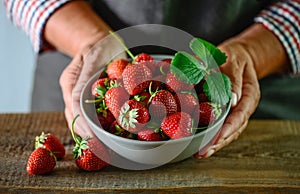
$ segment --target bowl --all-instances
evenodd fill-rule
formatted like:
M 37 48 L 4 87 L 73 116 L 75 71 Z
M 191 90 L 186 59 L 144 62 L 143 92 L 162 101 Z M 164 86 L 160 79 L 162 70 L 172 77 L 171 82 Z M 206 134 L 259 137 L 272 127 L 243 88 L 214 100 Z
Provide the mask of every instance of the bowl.
M 90 98 L 91 85 L 96 81 L 103 70 L 102 69 L 91 77 L 82 90 L 80 104 L 82 113 L 88 124 L 98 139 L 106 145 L 107 147 L 127 161 L 137 163 L 135 164 L 144 165 L 148 168 L 151 167 L 155 167 L 170 163 L 181 161 L 190 157 L 209 143 L 219 132 L 230 109 L 230 103 L 224 112 L 218 120 L 213 125 L 209 126 L 206 130 L 184 138 L 171 140 L 159 141 L 152 141 L 150 142 L 124 138 L 108 132 L 101 127 L 96 117 L 96 112 L 94 104 L 89 103 L 85 103 L 85 100 Z M 160 60 L 171 56 L 159 55 L 154 55 L 155 60 Z M 125 163 L 122 167 L 127 168 Z M 114 161 L 109 162 L 113 165 Z

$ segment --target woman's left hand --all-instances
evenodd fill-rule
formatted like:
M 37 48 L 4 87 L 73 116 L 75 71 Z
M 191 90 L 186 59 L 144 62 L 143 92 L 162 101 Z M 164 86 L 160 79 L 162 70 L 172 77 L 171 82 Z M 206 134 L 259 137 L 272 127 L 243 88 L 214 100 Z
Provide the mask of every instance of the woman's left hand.
M 259 86 L 258 79 L 254 66 L 253 60 L 250 55 L 245 46 L 237 41 L 228 40 L 220 45 L 219 47 L 228 57 L 226 63 L 221 66 L 220 70 L 227 75 L 231 79 L 232 85 L 232 104 L 231 111 L 225 121 L 220 131 L 210 143 L 193 156 L 196 158 L 205 158 L 209 157 L 216 152 L 233 141 L 237 139 L 247 126 L 249 118 L 254 112 L 258 104 L 260 97 L 260 90 Z

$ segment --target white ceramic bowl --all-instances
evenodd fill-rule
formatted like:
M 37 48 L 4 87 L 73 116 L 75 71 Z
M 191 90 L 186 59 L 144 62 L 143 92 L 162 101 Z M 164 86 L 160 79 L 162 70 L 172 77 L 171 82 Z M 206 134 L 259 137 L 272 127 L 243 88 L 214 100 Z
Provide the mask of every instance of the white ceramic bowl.
M 86 84 L 81 94 L 81 99 L 80 103 L 84 118 L 86 119 L 89 125 L 97 137 L 108 147 L 115 152 L 126 159 L 143 165 L 158 166 L 163 165 L 167 163 L 180 161 L 190 157 L 194 154 L 201 149 L 211 141 L 219 131 L 222 126 L 225 119 L 230 109 L 230 105 L 222 115 L 217 121 L 217 122 L 204 131 L 191 136 L 180 139 L 174 140 L 159 141 L 151 142 L 128 139 L 112 134 L 102 129 L 99 123 L 96 119 L 96 112 L 94 104 L 86 103 L 84 101 L 90 98 L 90 93 L 92 84 L 97 80 L 100 74 L 104 70 L 101 70 L 93 76 L 90 79 Z M 155 56 L 155 60 L 160 60 L 166 58 L 166 56 L 159 56 Z

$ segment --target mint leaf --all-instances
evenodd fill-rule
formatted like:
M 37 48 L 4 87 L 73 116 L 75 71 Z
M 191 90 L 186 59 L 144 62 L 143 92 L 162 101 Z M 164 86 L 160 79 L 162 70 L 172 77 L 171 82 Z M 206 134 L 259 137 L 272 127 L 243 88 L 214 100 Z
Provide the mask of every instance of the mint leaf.
M 193 38 L 190 43 L 190 47 L 197 57 L 199 57 L 209 69 L 214 68 L 221 65 L 226 62 L 227 56 L 219 49 L 214 45 L 202 39 L 198 38 Z
M 189 84 L 196 84 L 200 82 L 206 74 L 206 68 L 196 59 L 191 55 L 189 53 L 183 52 L 177 52 L 174 57 L 171 63 L 171 69 L 170 69 L 172 73 L 181 80 Z
M 208 96 L 209 100 L 217 103 L 221 105 L 224 105 L 228 103 L 231 98 L 231 83 L 229 78 L 224 74 L 220 72 L 216 72 L 211 74 L 206 77 L 206 81 L 203 86 L 204 91 L 207 96 Z

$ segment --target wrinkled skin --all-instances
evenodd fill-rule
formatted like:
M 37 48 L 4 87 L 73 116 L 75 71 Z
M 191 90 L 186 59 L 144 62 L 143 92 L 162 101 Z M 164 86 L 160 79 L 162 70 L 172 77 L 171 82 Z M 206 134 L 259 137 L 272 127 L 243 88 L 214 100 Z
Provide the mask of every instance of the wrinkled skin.
M 90 128 L 83 117 L 80 108 L 80 95 L 82 90 L 84 86 L 90 78 L 93 75 L 103 67 L 110 61 L 114 58 L 125 58 L 126 56 L 123 49 L 117 41 L 111 36 L 107 36 L 107 37 L 93 45 L 88 45 L 84 48 L 77 54 L 75 56 L 69 65 L 65 69 L 62 74 L 60 78 L 60 84 L 63 94 L 65 105 L 65 116 L 70 129 L 73 120 L 76 115 L 82 115 L 76 120 L 75 127 L 75 131 L 79 136 L 84 137 L 88 136 L 92 137 L 94 135 Z
M 230 77 L 232 84 L 232 106 L 231 111 L 226 119 L 224 124 L 221 130 L 217 136 L 212 140 L 210 144 L 196 154 L 195 155 L 196 158 L 206 158 L 210 156 L 220 149 L 239 137 L 239 135 L 243 132 L 247 125 L 250 117 L 254 112 L 258 104 L 260 97 L 260 92 L 258 80 L 256 72 L 254 66 L 253 62 L 246 49 L 243 45 L 235 42 L 226 42 L 218 47 L 224 52 L 225 52 L 228 57 L 227 62 L 220 67 L 221 71 Z

